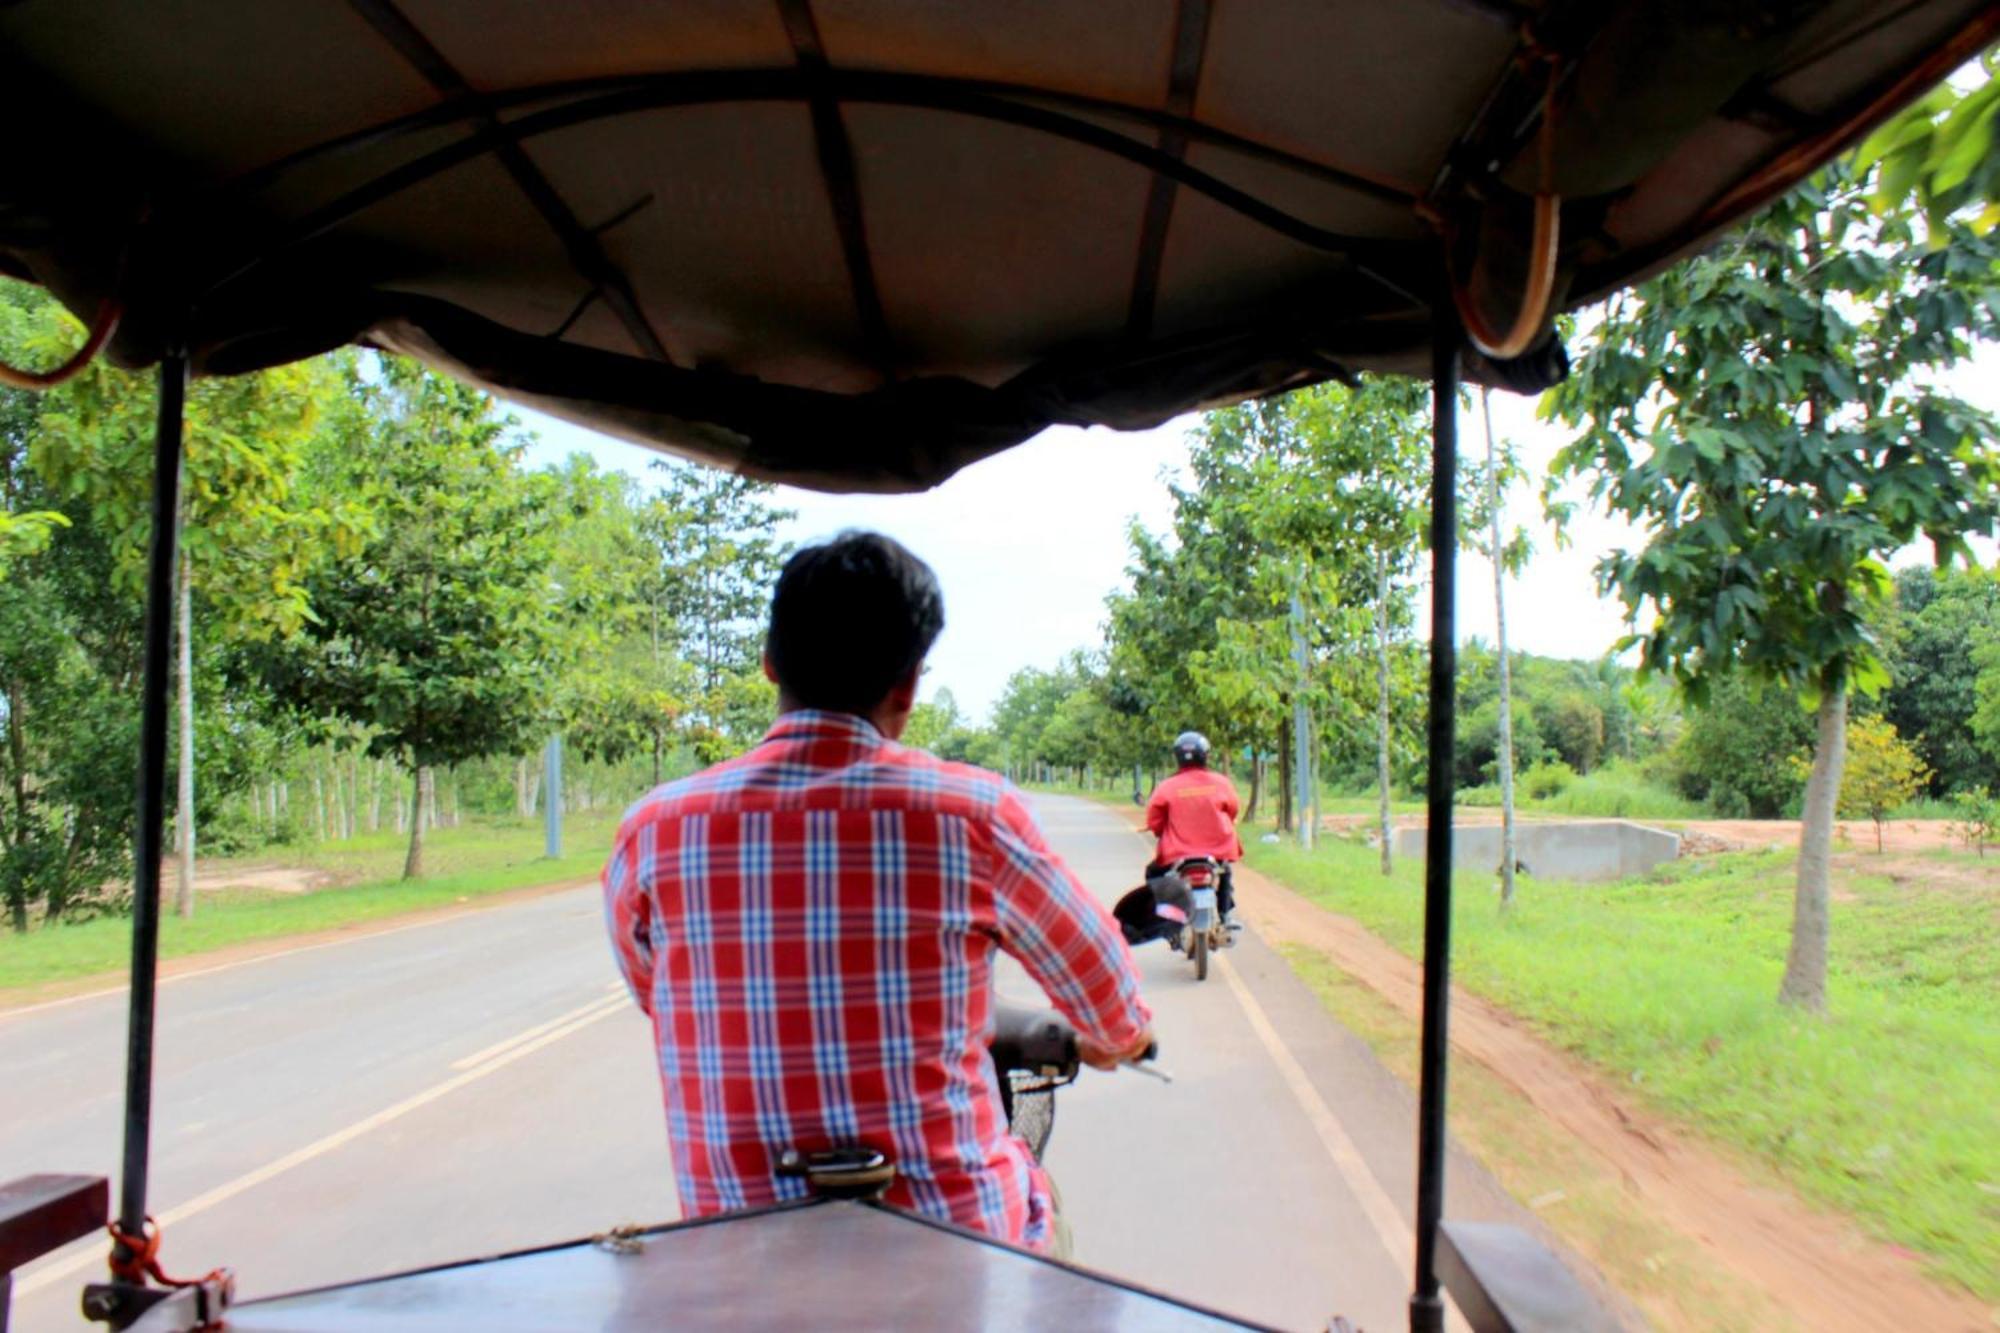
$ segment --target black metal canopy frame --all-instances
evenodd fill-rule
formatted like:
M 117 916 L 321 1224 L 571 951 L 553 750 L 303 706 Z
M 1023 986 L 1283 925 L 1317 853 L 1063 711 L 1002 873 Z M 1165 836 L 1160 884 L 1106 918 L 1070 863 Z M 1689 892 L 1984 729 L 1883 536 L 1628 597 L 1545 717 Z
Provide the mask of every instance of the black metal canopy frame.
M 1414 1284 L 1409 1306 L 1412 1333 L 1441 1333 L 1445 1323 L 1438 1257 L 1444 1210 L 1450 925 L 1452 896 L 1451 763 L 1455 725 L 1455 620 L 1457 416 L 1463 337 L 1446 300 L 1435 323 L 1432 360 L 1433 429 L 1430 531 L 1432 560 L 1424 939 Z M 135 841 L 135 892 L 130 981 L 123 1155 L 117 1227 L 128 1238 L 145 1237 L 151 1226 L 147 1205 L 157 968 L 171 671 L 172 591 L 178 552 L 184 416 L 190 361 L 177 345 L 159 363 L 151 531 L 148 560 Z M 171 1293 L 124 1279 L 91 1289 L 92 1314 L 121 1327 Z M 136 1256 L 128 1243 L 120 1242 L 113 1264 L 129 1264 Z
M 1347 372 L 1348 356 L 1328 328 L 1366 329 L 1361 358 L 1428 347 L 1433 396 L 1430 649 L 1423 1006 L 1411 1329 L 1429 1333 L 1444 1326 L 1440 1271 L 1471 1265 L 1443 1220 L 1451 882 L 1451 760 L 1455 721 L 1456 412 L 1461 372 L 1518 388 L 1540 388 L 1561 373 L 1561 351 L 1545 336 L 1555 306 L 1630 280 L 1779 191 L 2000 31 L 2000 6 L 1984 5 L 1947 43 L 1808 117 L 1761 86 L 1725 107 L 1727 119 L 1803 125 L 1787 150 L 1708 199 L 1656 249 L 1556 270 L 1558 223 L 1602 221 L 1598 205 L 1563 215 L 1552 111 L 1614 6 L 1457 2 L 1523 32 L 1523 42 L 1425 191 L 1227 132 L 1192 118 L 1211 23 L 1209 0 L 1180 0 L 1175 12 L 1165 109 L 985 79 L 833 68 L 809 0 L 778 0 L 793 66 L 581 78 L 481 93 L 391 0 L 349 0 L 351 8 L 444 100 L 314 144 L 214 187 L 163 192 L 133 230 L 83 355 L 107 343 L 128 362 L 158 359 L 159 384 L 135 829 L 135 894 L 117 1283 L 95 1289 L 95 1315 L 124 1326 L 158 1296 L 135 1272 L 148 1231 L 147 1197 L 171 631 L 185 396 L 190 373 L 252 369 L 399 328 L 435 363 L 533 402 L 568 382 L 586 402 L 690 426 L 678 446 L 695 456 L 780 480 L 816 477 L 788 448 L 806 423 L 841 441 L 845 481 L 924 486 L 1055 421 L 1131 425 L 1202 400 L 1248 397 Z M 899 378 L 904 359 L 886 315 L 842 107 L 859 104 L 922 109 L 1020 128 L 1082 146 L 1150 173 L 1117 348 L 1042 362 L 992 389 L 955 377 Z M 679 364 L 601 237 L 648 201 L 586 226 L 523 146 L 574 127 L 659 109 L 759 102 L 804 105 L 860 335 L 884 387 L 851 396 Z M 286 283 L 311 284 L 312 243 L 375 206 L 482 158 L 496 162 L 555 236 L 585 293 L 559 329 L 536 338 L 435 298 L 367 291 L 337 300 L 318 287 L 310 316 L 278 318 Z M 1151 341 L 1169 227 L 1181 189 L 1334 260 L 1347 322 L 1289 325 L 1291 306 L 1274 307 L 1262 324 Z M 1414 209 L 1434 226 L 1422 240 L 1369 239 L 1325 228 L 1186 160 L 1194 144 L 1374 202 Z M 424 150 L 277 222 L 246 225 L 231 209 L 315 166 L 349 161 L 406 139 Z M 1496 287 L 1516 294 L 1511 319 L 1470 298 L 1461 270 L 1480 259 L 1485 204 L 1501 194 L 1535 213 L 1531 239 L 1502 246 L 1522 272 Z M 563 342 L 563 334 L 600 301 L 638 353 L 624 357 Z M 1502 168 L 1523 159 L 1540 166 L 1529 190 L 1506 191 Z M 730 440 L 707 451 L 699 441 L 706 424 Z M 471 132 L 431 148 L 438 130 Z
M 1452 896 L 1451 765 L 1455 727 L 1455 621 L 1457 417 L 1463 334 L 1449 316 L 1436 320 L 1432 354 L 1433 428 L 1430 533 L 1432 560 L 1425 893 L 1414 1286 L 1409 1302 L 1412 1333 L 1442 1333 L 1445 1311 L 1438 1267 L 1444 1207 L 1450 929 Z M 127 1238 L 145 1237 L 151 1226 L 147 1205 L 158 939 L 165 802 L 173 580 L 178 548 L 184 417 L 189 365 L 185 351 L 175 347 L 159 364 L 151 533 L 149 549 L 135 839 L 135 884 L 123 1153 L 117 1226 Z M 93 1315 L 122 1327 L 170 1292 L 123 1279 L 91 1289 Z M 129 1264 L 137 1255 L 122 1241 L 113 1264 Z

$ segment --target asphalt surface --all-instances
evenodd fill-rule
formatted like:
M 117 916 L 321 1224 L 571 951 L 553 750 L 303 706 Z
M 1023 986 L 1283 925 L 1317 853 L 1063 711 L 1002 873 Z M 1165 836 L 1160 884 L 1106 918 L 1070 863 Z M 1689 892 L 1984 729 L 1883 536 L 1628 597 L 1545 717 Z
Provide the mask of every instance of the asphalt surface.
M 245 1298 L 555 1241 L 678 1215 L 646 1025 L 615 980 L 594 891 L 584 889 L 174 977 L 161 988 L 151 1200 L 168 1233 L 162 1259 L 169 1271 L 232 1265 Z M 1412 1098 L 1359 1041 L 1331 1020 L 1279 957 L 1248 932 L 1200 984 L 1187 960 L 1156 944 L 1139 951 L 1170 1085 L 1127 1072 L 1086 1075 L 1062 1094 L 1048 1160 L 1076 1235 L 1078 1261 L 1189 1300 L 1283 1327 L 1321 1329 L 1336 1311 L 1375 1331 L 1406 1326 L 1414 1139 Z M 0 1178 L 51 1170 L 117 1174 L 126 998 L 120 991 L 0 1015 Z M 1121 813 L 1083 800 L 1043 797 L 1037 804 L 1053 844 L 1107 904 L 1135 882 L 1148 848 Z M 100 1272 L 104 1243 L 87 1240 L 16 1274 L 15 1329 L 77 1329 L 77 1291 Z M 1477 1167 L 1455 1159 L 1450 1183 L 1452 1216 L 1509 1217 L 1516 1209 Z M 1013 998 L 1036 998 L 1023 972 L 1005 968 L 999 984 Z

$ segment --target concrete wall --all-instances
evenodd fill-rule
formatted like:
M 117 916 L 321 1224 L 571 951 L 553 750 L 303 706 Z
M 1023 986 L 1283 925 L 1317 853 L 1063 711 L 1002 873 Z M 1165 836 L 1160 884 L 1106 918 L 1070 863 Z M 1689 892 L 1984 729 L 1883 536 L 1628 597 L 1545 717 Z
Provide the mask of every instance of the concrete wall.
M 1601 881 L 1637 876 L 1679 856 L 1681 838 L 1676 834 L 1626 821 L 1596 820 L 1571 822 L 1521 821 L 1516 824 L 1516 859 L 1528 875 L 1550 880 Z M 1453 831 L 1453 860 L 1458 869 L 1498 870 L 1502 830 L 1498 823 L 1487 825 L 1457 825 Z M 1426 831 L 1421 828 L 1398 828 L 1394 834 L 1394 852 L 1401 857 L 1424 860 Z

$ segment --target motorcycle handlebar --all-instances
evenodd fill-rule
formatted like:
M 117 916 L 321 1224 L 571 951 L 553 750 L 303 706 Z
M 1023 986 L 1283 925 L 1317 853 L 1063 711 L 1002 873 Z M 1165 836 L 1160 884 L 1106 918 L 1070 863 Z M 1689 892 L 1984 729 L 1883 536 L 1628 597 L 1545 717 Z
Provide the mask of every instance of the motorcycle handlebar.
M 1080 1064 L 1077 1031 L 1056 1011 L 1001 1003 L 996 1005 L 994 1032 L 990 1048 L 995 1067 L 1003 1076 L 1012 1070 L 1067 1078 L 1075 1076 Z M 1154 1061 L 1158 1055 L 1157 1039 L 1130 1062 L 1136 1064 Z
M 1038 1073 L 1051 1070 L 1065 1077 L 1075 1074 L 1079 1061 L 1077 1032 L 1055 1011 L 1003 1004 L 997 1005 L 991 1051 L 996 1069 L 1003 1074 L 1015 1070 Z

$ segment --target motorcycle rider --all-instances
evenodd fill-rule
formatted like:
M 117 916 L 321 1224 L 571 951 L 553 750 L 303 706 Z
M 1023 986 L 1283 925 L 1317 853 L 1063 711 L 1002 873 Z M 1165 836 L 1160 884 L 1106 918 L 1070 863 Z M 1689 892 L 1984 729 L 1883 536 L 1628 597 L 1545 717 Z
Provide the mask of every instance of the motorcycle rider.
M 1158 839 L 1156 856 L 1145 872 L 1149 882 L 1165 874 L 1176 861 L 1191 857 L 1207 857 L 1219 862 L 1218 907 L 1225 923 L 1232 919 L 1234 903 L 1231 864 L 1244 856 L 1235 821 L 1241 809 L 1238 794 L 1228 776 L 1208 769 L 1210 745 L 1200 732 L 1186 731 L 1172 744 L 1179 771 L 1156 786 L 1146 808 L 1146 828 Z
M 1151 1012 L 1139 994 L 1139 974 L 1116 925 L 1046 842 L 1024 798 L 1003 777 L 898 744 L 911 716 L 924 659 L 943 626 L 943 602 L 934 572 L 907 549 L 878 533 L 850 532 L 792 555 L 774 589 L 763 665 L 777 688 L 778 717 L 763 741 L 741 756 L 657 789 L 627 812 L 604 875 L 607 916 L 619 965 L 639 1006 L 651 1019 L 683 1215 L 694 1218 L 803 1196 L 807 1183 L 778 1169 L 785 1152 L 865 1145 L 897 1161 L 886 1204 L 1064 1257 L 1067 1244 L 1053 1183 L 1026 1145 L 1010 1134 L 987 1045 L 993 1026 L 995 953 L 1013 954 L 1077 1031 L 1081 1060 L 1109 1069 L 1149 1048 Z

